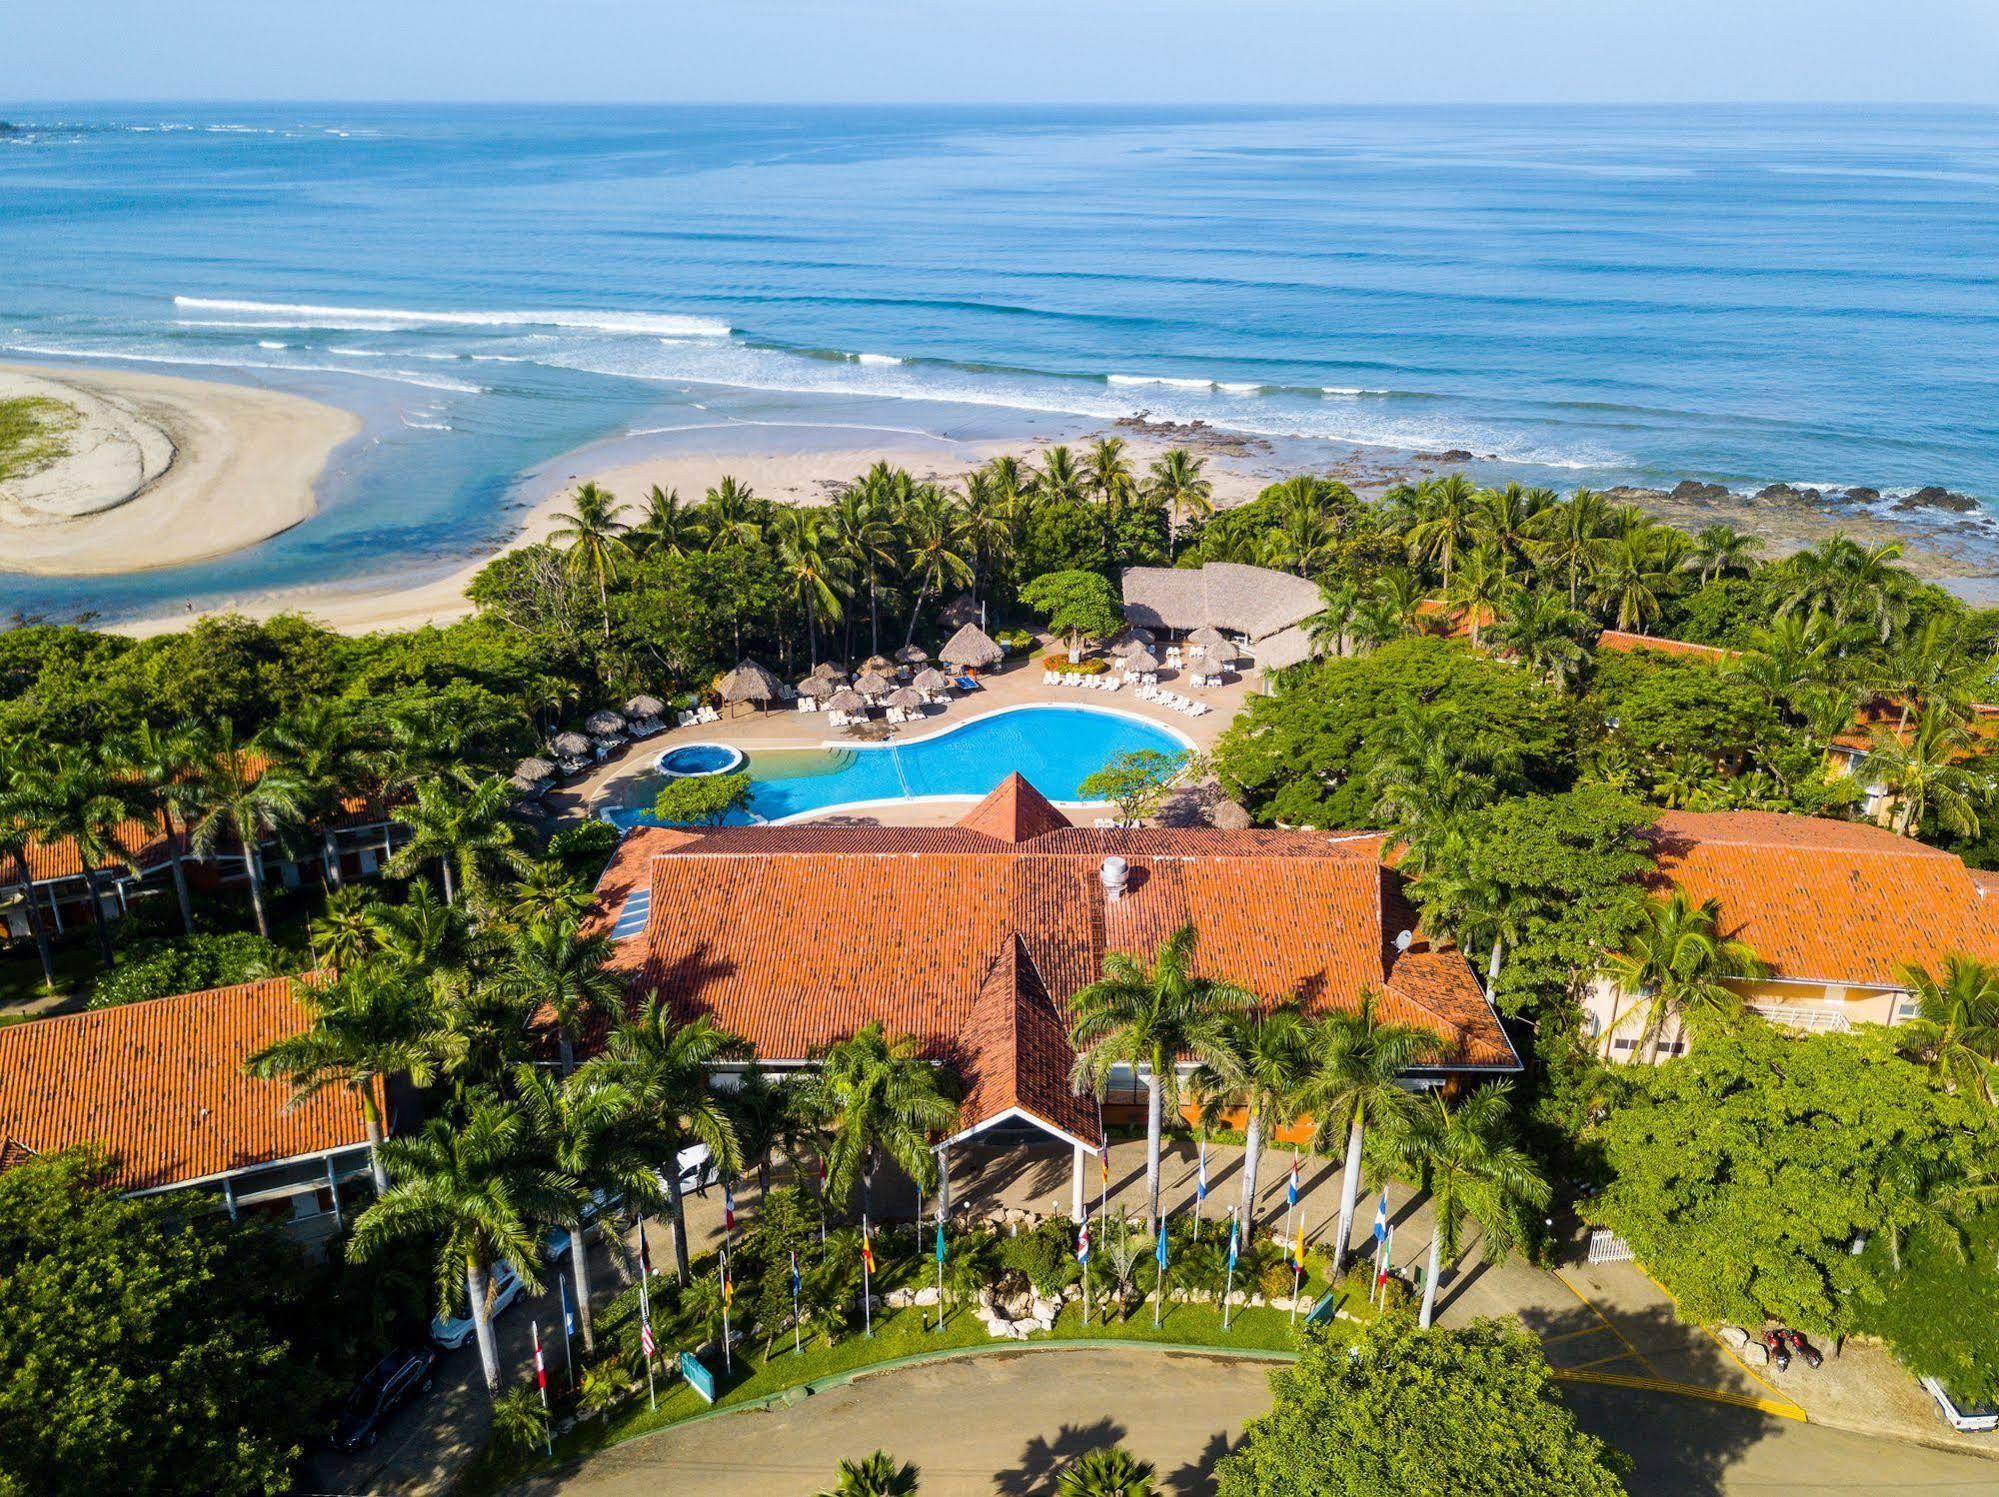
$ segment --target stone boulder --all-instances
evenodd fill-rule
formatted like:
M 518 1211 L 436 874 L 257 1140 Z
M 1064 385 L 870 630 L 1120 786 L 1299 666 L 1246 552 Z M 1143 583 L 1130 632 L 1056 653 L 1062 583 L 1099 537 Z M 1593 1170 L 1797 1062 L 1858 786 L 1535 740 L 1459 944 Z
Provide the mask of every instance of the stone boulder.
M 1931 509 L 1957 513 L 1971 512 L 1979 508 L 1977 501 L 1965 495 L 1937 486 L 1926 486 L 1896 500 L 1894 507 L 1897 511 L 1907 512 Z

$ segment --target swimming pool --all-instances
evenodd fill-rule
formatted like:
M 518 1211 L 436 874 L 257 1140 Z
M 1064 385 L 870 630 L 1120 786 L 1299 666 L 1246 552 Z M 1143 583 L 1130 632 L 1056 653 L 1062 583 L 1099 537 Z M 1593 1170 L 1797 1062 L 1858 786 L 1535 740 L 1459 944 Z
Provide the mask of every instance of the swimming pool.
M 1118 755 L 1144 749 L 1174 754 L 1190 749 L 1190 742 L 1171 730 L 1134 715 L 1094 708 L 1050 705 L 1008 708 L 976 717 L 940 733 L 905 744 L 746 750 L 752 785 L 750 816 L 736 819 L 776 821 L 838 806 L 928 798 L 980 797 L 993 789 L 1011 772 L 1018 771 L 1053 802 L 1076 802 L 1081 781 Z M 665 777 L 652 771 L 624 783 L 618 802 L 603 814 L 620 827 L 653 823 L 648 811 Z

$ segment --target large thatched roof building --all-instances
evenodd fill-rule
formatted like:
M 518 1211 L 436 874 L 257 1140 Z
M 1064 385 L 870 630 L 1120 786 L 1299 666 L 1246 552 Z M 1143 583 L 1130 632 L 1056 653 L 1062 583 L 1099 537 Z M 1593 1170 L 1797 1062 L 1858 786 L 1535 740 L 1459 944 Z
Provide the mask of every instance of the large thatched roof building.
M 1271 669 L 1297 663 L 1311 653 L 1302 623 L 1323 609 L 1317 586 L 1305 579 L 1270 569 L 1233 563 L 1209 562 L 1198 568 L 1129 567 L 1121 574 L 1125 618 L 1132 625 L 1184 635 L 1207 627 L 1223 631 L 1244 641 L 1260 667 Z

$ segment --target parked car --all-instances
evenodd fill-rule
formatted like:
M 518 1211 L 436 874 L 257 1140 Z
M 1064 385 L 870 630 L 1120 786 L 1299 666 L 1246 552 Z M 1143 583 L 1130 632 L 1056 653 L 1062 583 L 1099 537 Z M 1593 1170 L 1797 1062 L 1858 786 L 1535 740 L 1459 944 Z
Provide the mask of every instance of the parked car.
M 622 1204 L 622 1194 L 598 1189 L 587 1200 L 581 1215 L 581 1222 L 586 1244 L 592 1231 L 605 1214 Z M 544 1260 L 552 1265 L 568 1257 L 570 1241 L 568 1229 L 559 1226 L 550 1230 L 543 1243 Z
M 1937 1403 L 1944 1418 L 1955 1429 L 1966 1432 L 1988 1432 L 1999 1428 L 1999 1405 L 1991 1401 L 1980 1403 L 1960 1404 L 1938 1378 L 1924 1376 L 1920 1381 Z
M 466 1344 L 475 1334 L 475 1323 L 468 1305 L 462 1314 L 440 1313 L 432 1322 L 430 1336 L 435 1345 L 445 1350 L 454 1350 Z M 502 1261 L 494 1269 L 490 1277 L 489 1298 L 490 1314 L 496 1316 L 521 1295 L 523 1284 L 510 1265 Z
M 702 1191 L 718 1182 L 719 1177 L 708 1148 L 705 1144 L 697 1144 L 679 1152 L 677 1156 L 680 1189 L 684 1193 L 691 1191 Z M 667 1189 L 667 1178 L 662 1171 L 660 1175 L 660 1186 L 663 1191 Z
M 400 1348 L 385 1356 L 367 1372 L 348 1397 L 336 1425 L 333 1443 L 343 1453 L 374 1445 L 390 1415 L 412 1397 L 433 1387 L 438 1355 L 435 1347 L 427 1345 Z

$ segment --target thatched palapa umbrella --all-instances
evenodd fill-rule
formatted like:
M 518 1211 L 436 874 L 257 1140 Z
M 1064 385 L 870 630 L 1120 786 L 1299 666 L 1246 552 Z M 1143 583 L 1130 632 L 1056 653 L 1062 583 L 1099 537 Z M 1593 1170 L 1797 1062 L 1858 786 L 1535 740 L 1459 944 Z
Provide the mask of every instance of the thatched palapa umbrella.
M 772 673 L 756 662 L 745 660 L 723 678 L 717 691 L 721 699 L 732 706 L 738 703 L 755 702 L 768 711 L 768 704 L 780 696 L 780 683 Z
M 938 658 L 945 663 L 972 669 L 988 668 L 999 663 L 1004 653 L 998 644 L 974 624 L 967 623 L 957 631 L 938 653 Z
M 658 698 L 644 694 L 639 694 L 623 703 L 623 713 L 628 719 L 641 720 L 658 717 L 664 710 L 664 703 Z
M 839 689 L 835 682 L 823 676 L 812 675 L 801 680 L 797 688 L 799 695 L 814 698 L 823 699 L 831 696 Z
M 856 691 L 849 687 L 838 690 L 825 704 L 825 710 L 851 713 L 864 711 L 869 705 Z
M 822 679 L 837 681 L 846 679 L 847 673 L 842 666 L 833 662 L 827 661 L 819 663 L 812 668 L 811 674 Z
M 882 655 L 876 654 L 869 657 L 862 663 L 860 670 L 863 675 L 870 672 L 886 675 L 894 671 L 894 662 Z
M 903 686 L 890 693 L 886 700 L 886 706 L 904 709 L 920 708 L 924 701 L 922 693 L 912 686 Z
M 1230 647 L 1227 637 L 1211 626 L 1204 625 L 1188 634 L 1188 643 L 1200 646 L 1211 652 Z
M 897 662 L 908 665 L 925 665 L 929 659 L 927 651 L 922 647 L 912 643 L 899 648 L 894 652 L 894 658 Z
M 885 695 L 894 689 L 894 684 L 885 673 L 870 669 L 853 682 L 853 689 L 868 697 L 879 697 Z
M 586 731 L 594 737 L 613 737 L 622 735 L 626 727 L 625 718 L 607 708 L 591 714 L 585 724 Z
M 1124 657 L 1124 666 L 1127 671 L 1138 672 L 1154 672 L 1160 668 L 1160 661 L 1150 650 L 1140 647 Z
M 978 623 L 981 618 L 981 610 L 977 602 L 967 593 L 960 593 L 943 606 L 940 612 L 940 620 L 945 627 L 954 629 L 968 623 Z
M 1156 641 L 1156 637 L 1150 629 L 1140 625 L 1130 625 L 1122 632 L 1112 646 L 1112 652 L 1116 654 L 1126 654 L 1137 648 L 1152 646 Z
M 919 691 L 931 692 L 944 690 L 950 685 L 949 678 L 933 667 L 928 667 L 916 675 L 912 683 L 913 687 Z
M 592 746 L 589 739 L 582 734 L 572 731 L 557 734 L 550 745 L 560 758 L 576 758 L 588 756 L 591 752 Z

